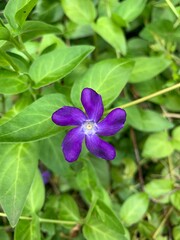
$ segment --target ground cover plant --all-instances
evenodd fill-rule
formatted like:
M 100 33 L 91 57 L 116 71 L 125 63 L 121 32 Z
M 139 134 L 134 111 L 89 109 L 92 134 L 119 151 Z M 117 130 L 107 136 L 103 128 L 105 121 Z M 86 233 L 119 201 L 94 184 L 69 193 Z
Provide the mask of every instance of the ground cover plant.
M 180 0 L 120 0 L 10 0 L 0 2 L 0 172 L 0 239 L 5 240 L 64 240 L 68 239 L 83 240 L 153 240 L 180 240 L 180 153 L 180 129 L 179 125 L 180 113 L 179 83 L 180 73 Z

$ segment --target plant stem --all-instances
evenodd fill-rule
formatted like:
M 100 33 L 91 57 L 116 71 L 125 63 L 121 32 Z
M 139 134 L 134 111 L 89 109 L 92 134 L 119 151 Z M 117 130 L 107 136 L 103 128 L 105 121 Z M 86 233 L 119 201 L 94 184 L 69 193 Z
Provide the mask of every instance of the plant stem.
M 173 12 L 177 17 L 179 19 L 180 19 L 180 15 L 178 13 L 176 9 L 170 0 L 166 0 L 166 2 Z
M 74 221 L 65 221 L 61 220 L 51 219 L 39 218 L 40 223 L 41 222 L 48 223 L 60 224 L 58 225 L 64 224 L 71 225 L 75 225 L 78 223 Z
M 39 216 L 39 221 L 42 222 L 46 223 L 61 224 L 59 225 L 64 224 L 71 225 L 75 225 L 78 223 L 74 221 L 66 221 L 53 219 L 49 219 L 41 218 Z M 20 219 L 23 220 L 27 220 L 29 221 L 33 219 L 30 217 L 24 216 L 20 216 L 19 220 Z M 8 216 L 4 213 L 0 213 L 0 216 L 8 218 L 6 217 Z
M 20 216 L 20 219 L 25 220 L 32 220 L 32 218 L 30 217 L 24 216 Z M 2 217 L 6 217 L 7 219 L 7 215 L 4 213 L 0 212 L 0 216 Z
M 156 92 L 145 97 L 143 97 L 134 101 L 129 102 L 131 103 L 124 104 L 118 107 L 122 108 L 126 108 L 131 106 L 136 105 L 145 101 L 152 98 L 163 94 L 171 91 L 180 87 L 180 83 L 176 84 L 172 86 Z
M 157 239 L 157 236 L 161 230 L 161 229 L 166 222 L 170 215 L 173 209 L 173 207 L 169 208 L 169 209 L 166 213 L 162 221 L 159 226 L 154 233 L 152 237 L 153 240 Z
M 29 54 L 25 47 L 21 37 L 19 34 L 18 39 L 20 46 L 21 50 L 24 54 L 29 60 L 31 63 L 33 61 L 33 57 Z
M 180 119 L 180 114 L 173 113 L 169 113 L 167 112 L 162 114 L 164 115 L 162 116 L 170 118 L 175 118 Z
M 23 42 L 20 36 L 18 36 L 18 40 L 12 37 L 11 36 L 11 41 L 17 49 L 23 53 L 28 59 L 31 63 L 33 61 L 33 57 L 29 54 L 25 47 Z
M 171 156 L 168 156 L 168 160 L 169 170 L 170 177 L 172 181 L 174 181 L 173 170 L 174 169 Z

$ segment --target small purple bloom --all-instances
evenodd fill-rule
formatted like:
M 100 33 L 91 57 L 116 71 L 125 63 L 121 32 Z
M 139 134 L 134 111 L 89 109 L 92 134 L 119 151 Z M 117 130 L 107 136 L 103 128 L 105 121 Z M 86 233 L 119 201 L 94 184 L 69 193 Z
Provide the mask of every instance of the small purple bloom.
M 104 111 L 104 109 L 102 101 L 102 97 L 92 89 L 88 88 L 84 88 L 82 92 L 81 97 L 81 101 L 86 113 L 75 107 L 65 106 L 59 109 L 53 113 L 52 117 L 52 121 L 56 124 L 62 126 L 77 126 L 70 130 L 65 137 L 62 144 L 62 150 L 67 161 L 72 162 L 77 160 L 81 151 L 82 147 L 82 143 L 85 137 L 85 143 L 88 150 L 93 154 L 99 158 L 102 158 L 106 160 L 112 160 L 116 157 L 116 152 L 113 146 L 105 141 L 99 138 L 99 136 L 110 136 L 116 134 L 124 125 L 126 118 L 126 113 L 123 109 L 117 108 L 111 111 L 104 119 L 100 121 Z
M 51 175 L 49 171 L 47 170 L 45 171 L 44 171 L 40 174 L 42 174 L 43 181 L 45 185 L 46 184 L 49 182 Z

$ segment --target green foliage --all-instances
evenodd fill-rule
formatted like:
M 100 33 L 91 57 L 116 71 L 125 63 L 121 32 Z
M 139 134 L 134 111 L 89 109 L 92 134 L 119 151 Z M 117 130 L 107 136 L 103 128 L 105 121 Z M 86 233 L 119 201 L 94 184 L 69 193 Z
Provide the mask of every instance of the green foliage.
M 28 215 L 30 212 L 32 215 L 39 212 L 43 206 L 44 205 L 45 195 L 45 190 L 41 174 L 40 174 L 39 170 L 37 170 L 34 177 L 32 184 L 27 197 L 24 209 L 24 215 L 27 211 Z
M 73 221 L 78 222 L 80 219 L 80 215 L 78 207 L 76 203 L 72 197 L 68 195 L 63 195 L 62 197 L 61 195 L 60 202 L 60 209 L 59 207 L 60 214 L 59 212 L 60 219 L 69 221 Z
M 37 166 L 38 158 L 38 150 L 35 144 L 18 143 L 20 144 L 1 144 L 0 148 L 2 153 L 0 159 L 1 166 L 3 170 L 0 177 L 0 202 L 3 209 L 6 213 L 12 227 L 16 225 L 22 212 L 25 202 L 33 180 Z
M 92 26 L 95 32 L 96 32 L 106 41 L 118 52 L 122 53 L 124 56 L 126 53 L 126 43 L 124 35 L 123 30 L 116 25 L 112 20 L 107 17 L 102 17 L 98 19 L 97 23 Z
M 24 220 L 20 220 L 16 227 L 15 232 L 14 240 L 22 239 L 23 240 L 39 240 L 40 238 L 40 224 L 37 216 L 35 215 L 34 215 L 31 221 Z
M 179 83 L 180 77 L 180 40 L 179 1 L 127 0 L 70 0 L 10 0 L 0 2 L 1 17 L 0 22 L 0 144 L 0 240 L 54 240 L 58 239 L 93 240 L 155 240 L 180 239 L 180 220 L 179 216 L 180 206 L 179 162 L 180 156 L 180 129 L 179 125 L 180 113 Z M 102 138 L 116 148 L 116 158 L 112 161 L 105 161 L 92 155 L 83 147 L 78 161 L 71 163 L 65 161 L 61 146 L 63 139 L 71 127 L 56 126 L 51 119 L 53 112 L 64 106 L 73 106 L 82 109 L 81 93 L 84 88 L 92 88 L 101 95 L 105 109 L 103 117 L 116 107 L 125 109 L 127 118 L 123 129 L 115 135 Z
M 137 193 L 127 198 L 127 199 L 123 204 L 120 210 L 120 216 L 122 220 L 127 226 L 131 226 L 133 224 L 138 222 L 142 219 L 148 208 L 149 203 L 149 199 L 147 194 L 145 193 Z
M 0 75 L 0 93 L 7 94 L 15 94 L 23 92 L 27 90 L 28 88 L 28 77 L 25 75 L 21 75 L 13 71 L 5 70 L 1 70 Z
M 69 164 L 65 161 L 64 161 L 62 152 L 60 148 L 60 144 L 62 141 L 64 136 L 63 132 L 62 134 L 59 133 L 58 135 L 51 137 L 48 138 L 39 142 L 39 148 L 41 159 L 41 160 L 46 167 L 56 174 L 60 176 L 66 177 L 69 176 L 73 173 L 71 169 Z M 46 149 L 46 151 L 43 150 Z M 51 158 L 48 157 L 51 156 Z M 53 158 L 53 162 L 52 160 Z
M 149 135 L 149 136 L 145 142 L 144 148 L 142 153 L 144 157 L 156 158 L 157 159 L 166 157 L 171 155 L 174 149 L 173 148 L 172 144 L 168 138 L 169 138 L 167 132 L 159 132 L 161 133 L 157 133 Z
M 17 28 L 22 26 L 26 19 L 29 14 L 35 5 L 36 5 L 37 1 L 38 0 L 10 0 L 6 6 L 4 12 L 5 15 L 8 21 L 12 28 L 17 29 Z
M 74 22 L 78 24 L 82 24 L 89 23 L 93 22 L 96 16 L 96 11 L 94 6 L 92 2 L 93 1 L 88 0 L 84 1 L 82 0 L 73 0 L 69 2 L 68 0 L 61 0 L 62 6 L 66 15 Z
M 44 22 L 38 21 L 26 21 L 23 25 L 21 31 L 21 36 L 23 40 L 24 41 L 28 41 L 28 40 L 36 38 L 44 34 L 54 33 L 59 34 L 60 34 L 60 29 L 58 27 L 48 24 Z
M 75 105 L 80 107 L 81 106 L 80 102 L 80 98 L 81 92 L 83 88 L 88 87 L 92 88 L 101 94 L 105 107 L 110 104 L 117 98 L 119 94 L 122 90 L 127 82 L 133 67 L 133 62 L 128 60 L 120 59 L 110 59 L 108 60 L 100 61 L 87 70 L 85 74 L 78 78 L 75 82 L 72 88 L 71 94 L 71 98 L 74 104 Z
M 163 71 L 169 66 L 171 62 L 163 56 L 161 57 L 142 57 L 134 58 L 135 64 L 130 80 L 130 82 L 135 83 L 145 81 L 150 79 L 156 76 Z
M 132 0 L 127 0 L 122 2 L 121 2 L 117 8 L 115 12 L 123 19 L 127 22 L 131 22 L 137 18 L 141 13 L 145 7 L 146 5 L 147 0 L 138 0 L 135 2 Z
M 87 239 L 91 240 L 95 239 L 96 240 L 101 239 L 106 240 L 111 239 L 113 240 L 118 239 L 127 240 L 126 236 L 125 235 L 125 230 L 122 225 L 118 218 L 103 202 L 99 201 L 98 201 L 95 206 L 92 210 L 91 215 L 86 221 L 85 225 L 83 229 L 84 234 Z
M 145 188 L 145 192 L 151 197 L 157 198 L 165 194 L 170 193 L 170 192 L 173 188 L 173 184 L 172 180 L 168 179 L 155 179 L 150 182 L 146 184 Z
M 48 53 L 38 57 L 33 63 L 30 68 L 29 73 L 31 79 L 35 82 L 35 86 L 32 87 L 36 88 L 40 88 L 40 87 L 48 85 L 62 78 L 69 73 L 93 50 L 93 47 L 87 46 L 74 46 L 76 47 L 63 48 L 57 49 Z
M 171 198 L 172 205 L 178 210 L 180 210 L 180 191 L 176 191 L 176 192 L 172 194 L 170 200 Z
M 60 106 L 69 105 L 68 101 L 66 99 L 63 95 L 56 93 L 58 94 L 46 95 L 34 102 L 22 111 L 18 113 L 15 117 L 11 119 L 0 127 L 1 134 L 0 135 L 0 142 L 10 142 L 33 141 L 49 137 L 56 134 L 58 130 L 62 130 L 53 124 L 51 120 L 51 116 L 54 111 Z M 43 131 L 41 130 L 43 125 Z
M 147 110 L 141 109 L 135 106 L 134 106 L 127 109 L 127 120 L 130 125 L 134 128 L 141 131 L 146 132 L 156 132 L 168 129 L 173 127 L 172 123 L 171 123 L 160 114 L 157 112 L 151 110 Z

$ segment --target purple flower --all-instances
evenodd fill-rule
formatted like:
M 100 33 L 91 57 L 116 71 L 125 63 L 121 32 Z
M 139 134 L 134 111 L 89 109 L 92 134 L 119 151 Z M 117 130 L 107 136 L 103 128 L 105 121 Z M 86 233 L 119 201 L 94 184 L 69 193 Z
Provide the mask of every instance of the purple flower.
M 104 119 L 100 121 L 104 111 L 104 109 L 102 101 L 102 97 L 93 90 L 94 89 L 86 88 L 82 91 L 81 97 L 81 101 L 84 108 L 86 112 L 86 114 L 78 108 L 69 106 L 65 106 L 59 109 L 53 113 L 52 117 L 52 121 L 56 124 L 62 126 L 77 126 L 70 130 L 65 137 L 62 144 L 62 150 L 67 161 L 72 162 L 77 160 L 81 151 L 82 147 L 82 143 L 85 137 L 85 143 L 88 150 L 93 154 L 99 158 L 102 158 L 106 160 L 112 160 L 115 158 L 116 154 L 115 148 L 110 144 L 103 140 L 98 137 L 101 136 L 110 136 L 116 134 L 124 125 L 126 118 L 126 113 L 123 109 L 117 108 L 111 111 Z

